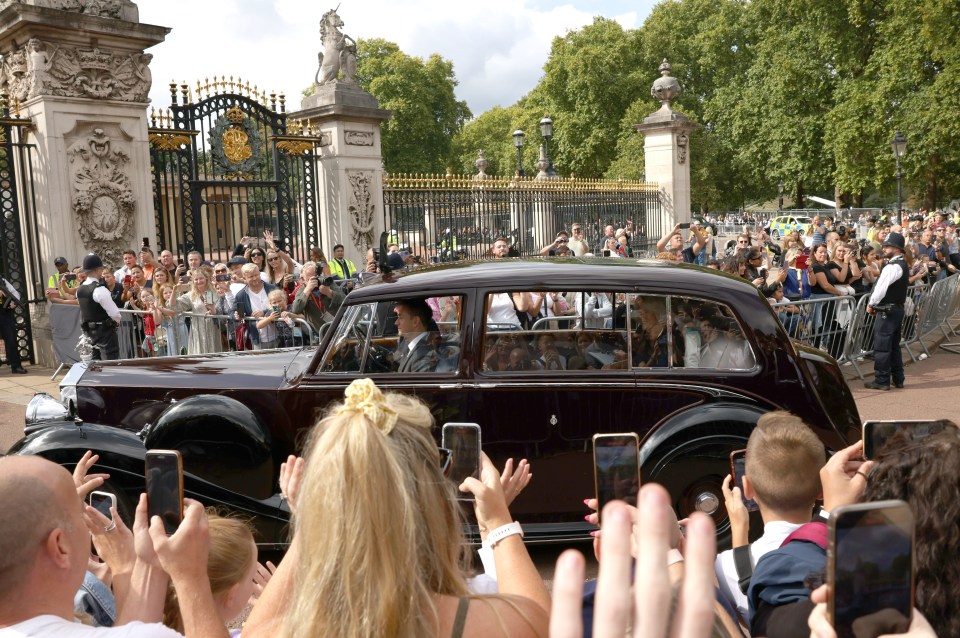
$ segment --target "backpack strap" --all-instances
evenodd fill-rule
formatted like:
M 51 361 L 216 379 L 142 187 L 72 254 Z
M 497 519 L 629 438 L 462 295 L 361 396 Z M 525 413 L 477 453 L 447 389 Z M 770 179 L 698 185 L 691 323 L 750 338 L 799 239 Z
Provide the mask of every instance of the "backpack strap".
M 783 547 L 795 540 L 811 542 L 826 550 L 827 548 L 827 525 L 822 522 L 816 521 L 805 524 L 798 528 L 785 539 L 780 547 Z
M 732 549 L 735 569 L 738 577 L 738 586 L 741 592 L 746 595 L 753 573 L 754 566 L 749 544 L 737 547 Z

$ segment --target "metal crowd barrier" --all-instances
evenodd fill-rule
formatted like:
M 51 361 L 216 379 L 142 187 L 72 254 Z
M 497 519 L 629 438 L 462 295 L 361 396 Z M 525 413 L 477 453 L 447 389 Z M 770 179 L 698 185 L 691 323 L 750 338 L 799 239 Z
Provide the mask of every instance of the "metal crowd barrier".
M 237 318 L 226 315 L 213 315 L 179 312 L 174 316 L 156 322 L 152 312 L 122 309 L 120 326 L 118 332 L 121 359 L 127 359 L 230 352 L 251 348 L 238 348 L 236 333 Z M 292 319 L 293 324 L 290 339 L 277 347 L 300 347 L 318 344 L 321 336 L 305 319 Z M 245 318 L 248 327 L 255 326 L 259 318 Z
M 839 296 L 773 304 L 773 308 L 790 337 L 800 342 L 826 351 L 840 362 L 852 365 L 860 379 L 865 378 L 860 365 L 866 358 L 872 357 L 876 316 L 866 312 L 870 295 L 863 295 L 858 298 L 851 296 Z M 913 362 L 918 361 L 913 349 L 918 346 L 926 355 L 930 354 L 923 339 L 939 329 L 946 339 L 959 330 L 952 325 L 953 320 L 960 318 L 960 275 L 953 275 L 932 284 L 916 284 L 909 287 L 901 333 L 900 346 L 905 349 Z
M 853 317 L 857 301 L 854 296 L 845 295 L 795 301 L 785 301 L 772 305 L 791 339 L 813 347 L 822 349 L 839 360 L 843 359 L 844 347 L 847 336 L 847 330 Z

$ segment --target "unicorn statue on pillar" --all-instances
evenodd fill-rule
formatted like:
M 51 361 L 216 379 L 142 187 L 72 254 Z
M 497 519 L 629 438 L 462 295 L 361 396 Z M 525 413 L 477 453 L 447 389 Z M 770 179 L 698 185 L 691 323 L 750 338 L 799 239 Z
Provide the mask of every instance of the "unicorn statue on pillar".
M 357 46 L 355 41 L 340 30 L 344 23 L 337 13 L 338 7 L 326 12 L 322 17 L 320 24 L 320 33 L 323 51 L 318 53 L 319 68 L 315 78 L 315 84 L 320 85 L 339 81 L 353 83 L 356 71 L 356 64 Z M 340 72 L 344 76 L 340 79 Z

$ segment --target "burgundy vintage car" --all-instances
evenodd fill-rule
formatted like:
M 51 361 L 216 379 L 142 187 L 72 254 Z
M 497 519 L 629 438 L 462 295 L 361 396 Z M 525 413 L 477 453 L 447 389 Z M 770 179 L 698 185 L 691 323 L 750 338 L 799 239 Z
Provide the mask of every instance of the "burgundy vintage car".
M 823 352 L 792 343 L 765 299 L 747 282 L 705 268 L 664 262 L 569 258 L 450 263 L 379 277 L 351 292 L 318 347 L 96 363 L 71 369 L 60 389 L 68 414 L 45 419 L 42 396 L 29 409 L 25 436 L 10 452 L 41 455 L 71 467 L 88 448 L 101 454 L 97 470 L 111 473 L 106 488 L 117 494 L 121 510 L 128 515 L 143 484 L 143 459 L 147 449 L 176 449 L 182 452 L 187 495 L 254 517 L 263 544 L 284 544 L 288 511 L 278 492 L 278 468 L 325 409 L 355 377 L 370 377 L 384 390 L 416 394 L 432 407 L 438 429 L 446 422 L 478 422 L 485 451 L 499 467 L 508 457 L 529 459 L 536 478 L 512 507 L 530 542 L 584 539 L 590 530 L 582 501 L 594 492 L 591 438 L 596 433 L 636 432 L 640 436 L 642 478 L 668 487 L 680 518 L 698 509 L 713 516 L 722 535 L 728 528 L 720 485 L 728 471 L 730 452 L 743 447 L 760 414 L 782 408 L 804 417 L 831 451 L 859 438 L 860 419 L 846 383 L 835 361 Z M 395 303 L 410 298 L 425 300 L 433 307 L 428 356 L 417 368 L 398 370 Z

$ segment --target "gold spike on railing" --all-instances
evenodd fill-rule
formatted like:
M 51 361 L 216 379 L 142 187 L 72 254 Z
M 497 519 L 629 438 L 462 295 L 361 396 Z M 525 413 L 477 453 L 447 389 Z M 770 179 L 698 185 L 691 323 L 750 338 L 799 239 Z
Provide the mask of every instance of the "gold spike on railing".
M 156 129 L 156 111 L 155 107 L 151 107 L 150 114 L 151 127 Z

